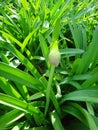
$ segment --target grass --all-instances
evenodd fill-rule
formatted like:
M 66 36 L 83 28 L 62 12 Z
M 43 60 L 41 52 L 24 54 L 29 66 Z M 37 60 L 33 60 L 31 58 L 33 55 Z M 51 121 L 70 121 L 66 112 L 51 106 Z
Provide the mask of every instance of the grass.
M 8 0 L 1 0 L 0 3 L 0 123 L 0 129 L 25 130 L 27 129 L 32 130 L 49 130 L 47 129 L 56 130 L 84 130 L 98 130 L 98 111 L 97 113 L 98 105 L 98 43 L 98 4 L 97 0 L 77 0 L 79 1 L 71 0 L 28 0 L 14 0 L 16 1 Z M 56 51 L 60 52 L 60 63 L 57 56 Z M 50 59 L 48 59 L 51 50 L 54 54 Z M 57 63 L 57 65 L 51 65 L 51 61 L 53 63 Z M 58 49 L 56 50 L 55 42 L 59 44 L 56 44 Z

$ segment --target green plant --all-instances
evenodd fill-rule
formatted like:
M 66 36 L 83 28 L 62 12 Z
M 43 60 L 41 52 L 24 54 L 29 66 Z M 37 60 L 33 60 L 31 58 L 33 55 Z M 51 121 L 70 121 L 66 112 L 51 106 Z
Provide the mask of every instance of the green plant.
M 98 31 L 98 15 L 97 17 L 98 9 L 98 4 L 97 0 L 81 0 L 77 1 L 73 0 L 29 0 L 16 0 L 14 1 L 10 0 L 0 1 L 0 123 L 0 129 L 15 129 L 46 130 L 50 129 L 61 130 L 77 130 L 75 129 L 82 130 L 80 129 L 89 130 L 98 130 L 98 117 L 97 113 L 98 105 L 98 66 L 98 43 L 97 45 L 98 37 L 97 39 Z

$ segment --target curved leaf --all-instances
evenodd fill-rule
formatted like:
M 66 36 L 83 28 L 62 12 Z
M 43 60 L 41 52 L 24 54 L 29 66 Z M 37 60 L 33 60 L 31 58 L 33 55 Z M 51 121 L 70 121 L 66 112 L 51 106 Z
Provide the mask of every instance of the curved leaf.
M 68 105 L 63 107 L 63 111 L 68 113 L 74 116 L 81 121 L 91 129 L 89 130 L 97 130 L 98 128 L 95 123 L 94 119 L 93 118 L 88 112 L 88 111 L 83 108 L 79 105 L 75 103 L 71 103 Z
M 86 102 L 86 101 L 94 103 L 98 103 L 98 88 L 95 88 L 91 89 L 87 89 L 75 91 L 70 93 L 63 96 L 60 103 L 62 104 L 64 102 L 68 100 L 75 101 L 81 101 Z
M 0 129 L 3 129 L 12 123 L 16 121 L 25 115 L 24 114 L 24 113 L 20 111 L 15 109 L 16 110 L 13 110 L 0 117 L 0 122 L 3 122 L 1 123 L 0 124 Z
M 13 108 L 15 108 L 24 112 L 34 114 L 38 114 L 39 112 L 39 110 L 31 105 L 31 104 L 25 102 L 11 96 L 9 96 L 5 94 L 0 93 L 0 104 L 3 104 L 9 106 Z
M 32 76 L 27 73 L 15 68 L 13 68 L 9 66 L 8 65 L 1 62 L 0 63 L 0 76 L 2 76 L 13 81 L 19 82 L 20 83 L 24 85 L 28 85 L 27 86 L 32 88 L 35 89 L 39 90 L 43 90 L 43 86 L 41 85 L 40 81 L 36 79 Z

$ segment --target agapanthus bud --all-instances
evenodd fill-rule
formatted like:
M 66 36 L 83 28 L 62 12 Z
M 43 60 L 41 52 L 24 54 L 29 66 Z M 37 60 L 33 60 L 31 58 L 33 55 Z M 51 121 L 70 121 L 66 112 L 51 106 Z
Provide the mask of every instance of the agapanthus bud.
M 60 61 L 60 53 L 58 47 L 58 41 L 55 41 L 50 50 L 49 57 L 49 62 L 51 65 L 58 66 L 58 65 Z

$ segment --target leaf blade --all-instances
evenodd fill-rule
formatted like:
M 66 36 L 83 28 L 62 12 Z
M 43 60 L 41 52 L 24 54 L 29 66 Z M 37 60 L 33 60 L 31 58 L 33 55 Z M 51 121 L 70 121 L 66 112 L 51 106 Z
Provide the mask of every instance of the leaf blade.
M 41 87 L 44 88 L 42 86 L 39 81 L 38 80 L 34 78 L 30 75 L 27 73 L 15 68 L 13 68 L 1 62 L 0 63 L 0 76 L 4 76 L 4 77 L 9 79 L 13 81 L 20 82 L 18 83 L 24 84 L 32 88 L 37 89 L 39 90 L 40 89 L 36 87 L 36 85 L 37 85 L 41 86 L 40 88 L 41 90 Z

